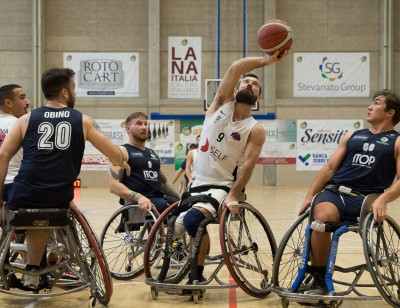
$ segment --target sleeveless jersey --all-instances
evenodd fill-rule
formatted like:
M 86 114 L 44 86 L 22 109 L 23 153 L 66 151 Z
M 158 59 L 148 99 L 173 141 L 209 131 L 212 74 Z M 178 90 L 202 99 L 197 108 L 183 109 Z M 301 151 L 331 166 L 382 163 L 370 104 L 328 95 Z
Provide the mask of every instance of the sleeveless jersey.
M 244 153 L 248 138 L 251 131 L 257 121 L 252 117 L 239 121 L 233 121 L 234 107 L 234 102 L 230 102 L 225 104 L 204 121 L 199 144 L 196 165 L 196 178 L 192 187 L 203 185 L 216 185 L 232 187 L 234 181 L 237 168 L 243 164 Z
M 363 129 L 354 132 L 346 144 L 346 153 L 342 163 L 338 170 L 327 184 L 344 185 L 353 189 L 363 194 L 376 193 L 381 193 L 392 184 L 396 175 L 396 163 L 394 155 L 396 138 L 400 135 L 395 130 L 374 134 L 367 129 Z
M 190 173 L 192 177 L 192 179 L 195 179 L 196 175 L 196 166 L 198 150 L 196 149 L 192 150 L 191 150 L 193 154 L 193 161 L 190 169 Z
M 22 147 L 10 160 L 8 169 L 4 184 L 9 184 L 13 182 L 15 177 L 18 173 L 23 155 Z M 4 113 L 0 115 L 0 147 L 16 122 L 17 118 L 10 114 Z
M 12 209 L 22 208 L 55 207 L 68 207 L 74 196 L 74 190 L 73 183 L 79 174 L 85 146 L 82 122 L 82 114 L 78 111 L 68 107 L 58 108 L 41 107 L 32 111 L 30 117 L 23 143 L 23 158 L 20 170 L 14 181 L 14 185 L 10 192 L 8 206 Z
M 148 198 L 160 198 L 165 195 L 161 192 L 160 179 L 160 169 L 161 163 L 160 159 L 152 149 L 146 147 L 144 151 L 143 151 L 136 147 L 129 144 L 122 145 L 127 149 L 129 156 L 128 163 L 131 168 L 131 173 L 128 178 L 125 173 L 121 182 L 130 189 L 143 195 Z

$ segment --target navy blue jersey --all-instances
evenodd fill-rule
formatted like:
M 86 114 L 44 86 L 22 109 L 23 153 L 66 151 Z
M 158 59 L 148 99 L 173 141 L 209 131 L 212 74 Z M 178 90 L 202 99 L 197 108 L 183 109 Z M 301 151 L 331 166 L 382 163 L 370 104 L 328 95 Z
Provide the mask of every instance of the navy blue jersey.
M 374 134 L 367 129 L 363 129 L 354 132 L 346 144 L 346 153 L 342 163 L 338 170 L 328 184 L 343 185 L 351 188 L 363 194 L 376 193 L 381 193 L 392 184 L 396 175 L 396 163 L 394 154 L 395 150 L 395 143 L 399 134 L 395 130 Z
M 181 164 L 180 168 L 184 170 L 184 176 L 186 185 L 187 185 L 189 181 L 186 175 L 186 171 L 185 173 L 187 159 L 184 159 Z
M 12 209 L 22 208 L 55 207 L 68 207 L 74 196 L 74 190 L 73 183 L 79 174 L 85 145 L 82 123 L 82 114 L 74 109 L 67 107 L 61 109 L 45 107 L 32 110 L 23 143 L 23 158 L 20 170 L 14 181 L 14 185 L 10 192 L 8 206 Z
M 159 158 L 153 150 L 146 147 L 144 151 L 143 151 L 136 147 L 128 144 L 122 145 L 127 149 L 129 156 L 128 163 L 131 168 L 131 173 L 128 178 L 125 173 L 121 182 L 130 189 L 143 195 L 148 198 L 157 197 L 162 197 L 165 195 L 161 192 L 160 181 L 160 170 L 161 162 Z

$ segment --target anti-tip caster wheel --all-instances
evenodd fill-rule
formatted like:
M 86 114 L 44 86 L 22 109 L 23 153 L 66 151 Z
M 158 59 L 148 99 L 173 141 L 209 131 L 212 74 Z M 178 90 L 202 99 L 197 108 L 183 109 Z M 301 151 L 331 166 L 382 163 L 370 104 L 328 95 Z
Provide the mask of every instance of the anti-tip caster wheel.
M 193 300 L 195 304 L 198 304 L 199 300 L 199 291 L 198 293 L 197 291 L 193 293 Z
M 287 298 L 282 298 L 282 307 L 284 308 L 288 308 L 289 306 L 289 302 Z
M 158 296 L 158 292 L 155 287 L 152 286 L 151 289 L 151 295 L 154 301 L 155 300 L 156 300 Z

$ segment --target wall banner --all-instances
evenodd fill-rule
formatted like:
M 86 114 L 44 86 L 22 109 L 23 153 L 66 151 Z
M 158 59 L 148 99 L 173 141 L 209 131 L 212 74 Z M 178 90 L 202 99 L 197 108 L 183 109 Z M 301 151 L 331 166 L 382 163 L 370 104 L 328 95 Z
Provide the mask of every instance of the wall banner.
M 201 98 L 201 37 L 169 37 L 168 44 L 168 98 Z
M 175 139 L 174 135 L 175 127 L 175 121 L 171 120 L 148 120 L 149 135 L 146 142 L 146 146 L 154 150 L 160 158 L 162 164 L 174 164 L 174 143 Z M 124 119 L 96 119 L 97 123 L 104 134 L 109 137 L 112 142 L 117 145 L 121 145 L 130 142 L 125 127 L 126 127 Z M 92 171 L 107 170 L 108 166 L 108 159 L 89 142 L 87 141 L 85 145 L 85 150 L 81 170 L 90 170 Z
M 296 164 L 296 120 L 260 120 L 258 121 L 263 127 L 266 135 L 266 139 L 259 157 L 257 163 L 262 164 Z
M 320 170 L 328 161 L 337 148 L 341 139 L 348 131 L 352 131 L 363 128 L 363 119 L 357 120 L 297 120 L 297 150 L 296 171 L 313 171 Z
M 294 84 L 293 95 L 296 97 L 368 97 L 370 89 L 369 84 L 370 77 L 369 70 L 370 63 L 369 61 L 370 57 L 369 53 L 327 53 L 294 53 Z
M 76 91 L 77 97 L 139 97 L 139 53 L 120 53 L 74 52 L 65 52 L 63 55 L 63 63 L 64 67 L 73 69 L 75 73 Z

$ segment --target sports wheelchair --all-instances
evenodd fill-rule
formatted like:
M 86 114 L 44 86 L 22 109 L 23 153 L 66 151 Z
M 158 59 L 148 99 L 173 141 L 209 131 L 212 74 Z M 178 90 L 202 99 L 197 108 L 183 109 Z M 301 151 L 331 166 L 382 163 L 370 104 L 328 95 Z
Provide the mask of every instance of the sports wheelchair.
M 20 209 L 16 211 L 9 210 L 5 204 L 0 212 L 1 229 L 0 242 L 0 292 L 8 294 L 29 297 L 44 297 L 57 296 L 79 291 L 90 288 L 89 305 L 94 307 L 97 300 L 106 305 L 110 301 L 112 294 L 112 283 L 107 263 L 94 232 L 84 215 L 76 207 L 66 208 Z M 50 229 L 50 237 L 38 271 L 32 272 L 25 269 L 25 261 L 27 253 L 27 246 L 24 242 L 25 231 L 31 229 Z M 24 275 L 39 276 L 39 284 L 37 288 L 25 287 L 22 282 Z
M 106 223 L 102 231 L 100 238 L 100 244 L 105 254 L 110 268 L 111 276 L 117 279 L 123 280 L 134 279 L 144 273 L 143 258 L 145 248 L 151 229 L 158 218 L 159 214 L 154 206 L 147 214 L 140 210 L 138 204 L 130 204 L 122 207 L 115 211 Z
M 297 218 L 287 231 L 280 244 L 275 257 L 273 271 L 273 286 L 272 291 L 278 294 L 282 299 L 282 307 L 288 307 L 290 301 L 316 306 L 340 307 L 344 300 L 363 301 L 380 300 L 382 296 L 392 307 L 400 307 L 400 262 L 399 258 L 400 242 L 400 226 L 389 216 L 381 223 L 374 222 L 373 214 L 370 210 L 372 204 L 379 195 L 375 194 L 368 195 L 364 200 L 358 222 L 353 224 L 341 223 L 325 223 L 325 232 L 333 232 L 330 252 L 325 277 L 329 295 L 312 295 L 307 293 L 311 286 L 313 278 L 311 274 L 306 271 L 309 263 L 311 232 L 318 232 L 312 230 L 317 228 L 318 223 L 313 222 L 312 215 L 318 194 L 313 199 L 310 209 Z M 339 238 L 342 234 L 352 231 L 360 234 L 362 241 L 362 253 L 365 257 L 366 263 L 345 268 L 335 264 Z M 370 275 L 362 275 L 368 271 Z M 364 295 L 365 292 L 372 295 Z
M 276 244 L 272 231 L 261 213 L 248 203 L 239 201 L 239 213 L 233 218 L 228 209 L 220 212 L 217 219 L 210 217 L 201 221 L 193 245 L 187 232 L 180 236 L 174 235 L 175 222 L 179 214 L 199 202 L 208 202 L 207 195 L 188 196 L 167 209 L 156 222 L 149 236 L 144 255 L 144 266 L 146 277 L 145 283 L 151 286 L 151 294 L 153 299 L 157 299 L 159 290 L 169 293 L 179 293 L 185 289 L 191 290 L 191 298 L 197 304 L 206 289 L 235 288 L 239 287 L 249 295 L 260 298 L 267 296 L 270 292 L 270 287 L 272 283 L 272 270 L 273 258 L 276 252 Z M 183 279 L 188 275 L 189 271 L 196 272 L 201 239 L 208 224 L 219 224 L 219 235 L 222 254 L 210 255 L 209 251 L 204 264 L 210 276 L 203 281 L 194 280 L 190 285 L 182 283 Z M 231 276 L 237 284 L 227 283 L 217 276 L 225 264 Z

